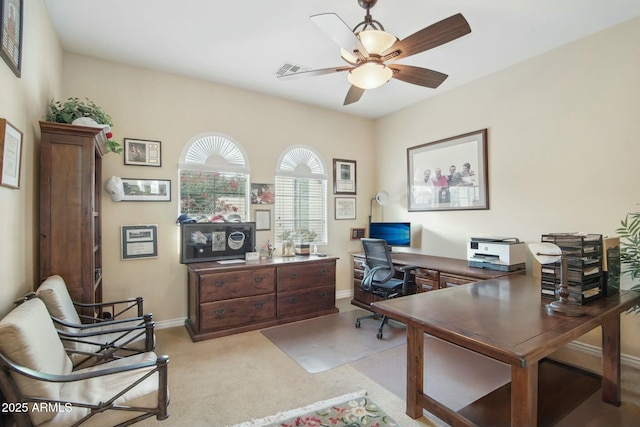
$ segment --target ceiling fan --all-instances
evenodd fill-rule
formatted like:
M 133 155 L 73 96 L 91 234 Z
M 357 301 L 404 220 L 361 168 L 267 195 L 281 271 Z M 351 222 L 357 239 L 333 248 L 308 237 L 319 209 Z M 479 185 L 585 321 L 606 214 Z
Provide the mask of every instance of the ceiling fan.
M 378 0 L 357 0 L 359 5 L 367 11 L 364 20 L 352 29 L 337 15 L 333 13 L 320 14 L 311 16 L 312 21 L 322 29 L 341 49 L 341 58 L 350 65 L 299 72 L 277 76 L 283 80 L 348 71 L 348 79 L 351 84 L 343 105 L 347 105 L 357 102 L 366 90 L 376 88 L 394 78 L 410 83 L 435 89 L 449 76 L 438 71 L 407 65 L 389 63 L 436 47 L 454 40 L 471 32 L 469 25 L 465 18 L 459 13 L 422 29 L 402 40 L 385 31 L 383 26 L 371 17 L 370 10 Z

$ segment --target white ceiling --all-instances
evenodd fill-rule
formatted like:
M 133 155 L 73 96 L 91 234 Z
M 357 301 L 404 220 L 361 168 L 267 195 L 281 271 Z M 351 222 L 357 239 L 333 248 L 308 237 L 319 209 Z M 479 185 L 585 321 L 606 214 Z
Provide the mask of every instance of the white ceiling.
M 358 103 L 342 107 L 349 85 L 345 72 L 286 81 L 275 79 L 276 72 L 285 61 L 312 69 L 346 65 L 340 58 L 338 46 L 310 20 L 310 15 L 332 12 L 338 14 L 351 28 L 362 21 L 366 12 L 353 0 L 44 0 L 65 50 L 140 67 L 158 70 L 268 94 L 363 117 L 377 118 L 624 21 L 640 15 L 640 0 L 380 0 L 370 13 L 390 32 L 402 39 L 423 28 L 459 12 L 465 16 L 472 30 L 470 34 L 431 50 L 403 59 L 397 62 L 432 69 L 448 74 L 449 78 L 437 89 L 424 88 L 394 79 L 380 88 L 366 91 Z

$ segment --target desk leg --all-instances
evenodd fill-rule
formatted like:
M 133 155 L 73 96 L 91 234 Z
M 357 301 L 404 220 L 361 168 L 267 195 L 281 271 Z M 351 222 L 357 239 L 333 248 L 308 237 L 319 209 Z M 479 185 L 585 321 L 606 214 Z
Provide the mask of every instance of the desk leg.
M 602 332 L 602 361 L 603 365 L 602 382 L 602 401 L 618 406 L 621 404 L 621 360 L 620 317 L 619 313 L 605 317 L 601 320 Z
M 511 373 L 512 380 L 511 383 L 511 426 L 516 427 L 537 426 L 538 387 L 538 363 L 534 362 L 523 368 L 512 364 Z
M 406 328 L 407 338 L 407 367 L 406 400 L 406 412 L 409 417 L 416 419 L 423 416 L 422 406 L 419 402 L 423 392 L 424 370 L 424 365 L 423 361 L 424 355 L 424 334 L 422 330 L 412 325 L 408 324 Z

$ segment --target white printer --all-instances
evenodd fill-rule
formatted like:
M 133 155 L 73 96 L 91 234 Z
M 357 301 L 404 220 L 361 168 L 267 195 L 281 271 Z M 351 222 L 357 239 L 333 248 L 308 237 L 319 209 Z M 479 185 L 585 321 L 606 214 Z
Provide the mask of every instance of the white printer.
M 517 238 L 493 237 L 471 237 L 467 247 L 468 266 L 472 267 L 489 269 L 501 271 L 514 271 L 526 268 L 526 246 L 524 242 L 520 242 Z

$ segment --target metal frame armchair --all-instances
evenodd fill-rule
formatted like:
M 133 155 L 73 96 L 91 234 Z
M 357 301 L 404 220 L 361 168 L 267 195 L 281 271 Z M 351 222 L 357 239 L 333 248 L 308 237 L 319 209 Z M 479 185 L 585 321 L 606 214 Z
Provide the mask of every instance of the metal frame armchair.
M 99 426 L 109 425 L 126 426 L 153 416 L 162 421 L 168 417 L 168 356 L 157 356 L 153 351 L 74 371 L 72 362 L 64 348 L 44 303 L 39 298 L 33 298 L 18 306 L 0 321 L 0 388 L 8 403 L 19 410 L 13 411 L 14 421 L 18 427 L 44 426 L 49 427 L 64 427 L 84 425 Z
M 155 350 L 154 322 L 150 313 L 142 315 L 142 298 L 94 304 L 79 304 L 73 302 L 62 277 L 54 275 L 46 279 L 38 288 L 35 293 L 28 294 L 21 300 L 25 300 L 36 297 L 43 301 L 53 321 L 61 340 L 68 351 L 74 363 L 74 369 L 96 365 L 111 360 Z M 77 306 L 90 306 L 100 310 L 104 307 L 111 307 L 113 315 L 108 320 L 98 317 L 80 316 L 76 310 Z M 125 317 L 125 315 L 136 315 L 135 317 Z M 82 319 L 91 323 L 82 323 Z
M 366 292 L 376 295 L 382 299 L 390 299 L 409 294 L 412 283 L 411 276 L 414 271 L 419 267 L 410 265 L 399 267 L 394 266 L 388 243 L 382 239 L 363 238 L 361 240 L 365 254 L 364 271 L 364 275 L 361 284 L 361 288 Z M 370 315 L 358 317 L 355 323 L 356 328 L 361 327 L 361 321 L 365 319 L 372 319 L 381 320 L 378 330 L 377 337 L 380 340 L 383 336 L 383 327 L 388 321 L 388 317 L 379 313 L 375 313 Z M 403 273 L 403 278 L 399 279 L 395 278 L 396 269 Z

